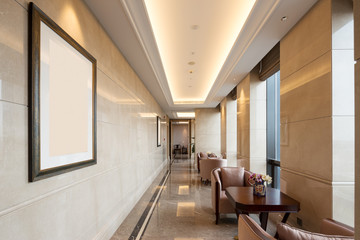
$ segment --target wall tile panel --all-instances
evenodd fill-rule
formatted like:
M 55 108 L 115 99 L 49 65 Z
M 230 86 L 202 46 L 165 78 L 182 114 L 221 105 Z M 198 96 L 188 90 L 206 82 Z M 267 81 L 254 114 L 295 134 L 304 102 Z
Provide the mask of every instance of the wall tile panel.
M 298 22 L 282 40 L 280 47 L 281 77 L 281 79 L 284 79 L 293 73 L 316 59 L 317 57 L 322 55 L 331 50 L 331 30 L 332 32 L 331 23 L 331 0 L 322 0 L 315 4 L 313 8 Z

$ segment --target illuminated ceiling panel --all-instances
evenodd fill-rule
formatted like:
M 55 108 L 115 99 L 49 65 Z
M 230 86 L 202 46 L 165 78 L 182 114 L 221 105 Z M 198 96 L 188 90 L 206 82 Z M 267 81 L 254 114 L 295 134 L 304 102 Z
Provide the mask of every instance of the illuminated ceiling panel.
M 196 0 L 144 0 L 146 8 L 163 66 L 173 100 L 174 104 L 196 104 L 203 103 L 206 99 L 222 67 L 255 3 L 255 0 Z

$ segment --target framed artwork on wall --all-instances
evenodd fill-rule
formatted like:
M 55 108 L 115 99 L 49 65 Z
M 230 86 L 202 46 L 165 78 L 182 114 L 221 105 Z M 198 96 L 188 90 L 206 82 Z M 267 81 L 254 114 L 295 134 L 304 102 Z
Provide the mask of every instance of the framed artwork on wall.
M 30 35 L 29 97 L 29 181 L 35 181 L 91 165 L 96 164 L 96 59 L 92 56 L 33 3 L 30 3 Z
M 157 117 L 157 147 L 160 147 L 161 145 L 161 119 L 158 115 Z

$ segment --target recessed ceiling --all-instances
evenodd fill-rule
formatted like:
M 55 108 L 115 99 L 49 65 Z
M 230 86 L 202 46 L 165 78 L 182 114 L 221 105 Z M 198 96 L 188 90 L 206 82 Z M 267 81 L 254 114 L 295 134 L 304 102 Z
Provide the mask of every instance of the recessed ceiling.
M 223 1 L 215 0 L 155 0 L 145 0 L 146 11 L 149 18 L 169 87 L 174 104 L 180 103 L 185 104 L 204 103 L 218 75 L 248 16 L 256 0 L 227 0 L 225 5 Z
M 227 95 L 266 54 L 294 25 L 311 7 L 318 0 L 179 0 L 109 0 L 105 1 L 91 0 L 84 0 L 132 67 L 166 113 L 171 118 L 177 118 L 176 112 L 185 112 L 192 111 L 196 108 L 214 108 Z M 287 21 L 280 21 L 283 16 L 287 16 Z M 246 3 L 245 9 L 237 4 Z

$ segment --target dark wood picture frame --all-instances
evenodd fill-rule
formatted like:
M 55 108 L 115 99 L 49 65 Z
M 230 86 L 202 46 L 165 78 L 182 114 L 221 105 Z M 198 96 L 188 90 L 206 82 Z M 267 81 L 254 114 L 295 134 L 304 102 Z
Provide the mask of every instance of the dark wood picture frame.
M 157 147 L 160 147 L 161 145 L 161 119 L 158 115 L 157 117 Z
M 29 181 L 33 182 L 42 179 L 92 165 L 97 164 L 96 151 L 96 72 L 97 66 L 96 59 L 83 48 L 70 36 L 33 3 L 30 3 L 29 26 L 30 31 L 29 44 Z M 45 38 L 46 34 L 41 35 L 45 25 L 49 36 L 58 36 L 61 41 L 65 41 L 63 46 L 77 58 L 73 61 L 83 62 L 87 66 L 86 70 L 81 70 L 80 72 L 86 72 L 87 78 L 78 78 L 79 73 L 77 73 L 71 79 L 79 79 L 79 81 L 85 82 L 87 87 L 82 84 L 80 88 L 78 83 L 74 83 L 75 88 L 70 90 L 76 92 L 74 89 L 82 89 L 80 96 L 85 92 L 86 100 L 82 97 L 79 101 L 86 104 L 85 109 L 79 109 L 87 114 L 82 115 L 81 120 L 86 119 L 86 122 L 75 119 L 74 122 L 86 124 L 85 134 L 75 132 L 70 136 L 68 136 L 69 139 L 77 135 L 81 134 L 86 151 L 75 152 L 73 155 L 69 154 L 64 154 L 59 162 L 53 161 L 54 154 L 50 155 L 42 154 L 45 148 L 42 144 L 47 144 L 44 146 L 54 146 L 57 144 L 46 143 L 50 138 L 41 139 L 41 133 L 46 131 L 51 132 L 50 128 L 42 126 L 46 121 L 40 122 L 46 111 L 41 112 L 41 105 L 48 104 L 49 114 L 46 118 L 53 120 L 51 113 L 56 112 L 54 105 L 51 105 L 51 101 L 42 100 L 41 95 L 45 88 L 40 89 L 44 81 L 52 82 L 61 77 L 57 76 L 50 79 L 51 75 L 41 74 L 41 67 L 46 58 L 40 60 L 42 52 L 41 37 Z M 50 163 L 51 167 L 44 165 L 45 158 Z M 67 97 L 67 92 L 55 93 L 58 95 L 63 93 L 65 98 Z M 68 105 L 63 104 L 60 109 L 67 109 Z M 42 94 L 52 95 L 50 91 Z M 85 159 L 78 159 L 86 155 Z M 65 100 L 70 101 L 74 99 L 73 98 Z M 70 119 L 73 116 L 65 116 Z M 47 124 L 51 127 L 55 124 Z M 64 81 L 59 84 L 65 84 Z M 57 68 L 55 65 L 52 69 Z M 56 131 L 60 132 L 56 127 Z M 54 137 L 50 133 L 46 133 Z M 58 104 L 58 99 L 55 104 Z

